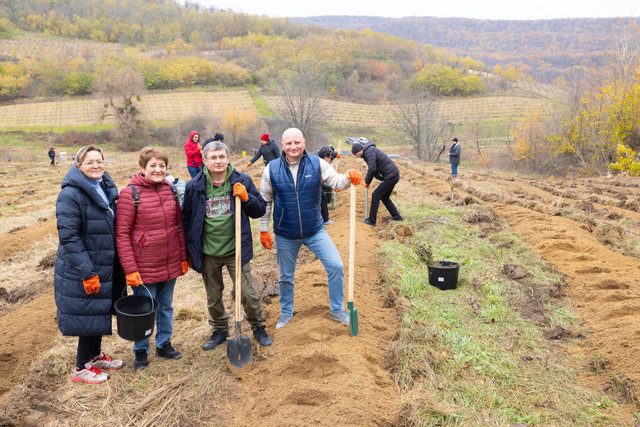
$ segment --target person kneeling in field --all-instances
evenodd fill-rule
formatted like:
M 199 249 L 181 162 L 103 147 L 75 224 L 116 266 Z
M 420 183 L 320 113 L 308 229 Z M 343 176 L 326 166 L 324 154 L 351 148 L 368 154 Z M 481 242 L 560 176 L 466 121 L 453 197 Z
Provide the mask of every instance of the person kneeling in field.
M 249 176 L 236 170 L 231 162 L 227 145 L 223 142 L 215 141 L 206 145 L 203 151 L 205 166 L 203 172 L 187 183 L 182 212 L 188 251 L 194 271 L 201 272 L 204 281 L 210 318 L 209 322 L 213 327 L 213 332 L 210 338 L 203 346 L 203 350 L 211 350 L 225 342 L 228 336 L 228 315 L 225 309 L 222 298 L 224 287 L 222 271 L 225 266 L 235 286 L 235 229 L 234 222 L 235 208 L 234 197 L 239 196 L 241 200 L 242 269 L 241 280 L 241 300 L 255 338 L 261 346 L 270 346 L 272 342 L 265 329 L 264 323 L 265 319 L 259 297 L 251 282 L 251 274 L 250 261 L 253 257 L 252 240 L 249 218 L 260 218 L 265 212 L 265 202 Z
M 345 325 L 349 325 L 349 316 L 344 307 L 344 268 L 338 251 L 325 229 L 320 210 L 321 182 L 328 184 L 331 188 L 341 190 L 352 184 L 359 185 L 363 176 L 358 170 L 350 169 L 343 175 L 338 174 L 328 162 L 322 161 L 316 156 L 308 155 L 305 149 L 305 140 L 301 131 L 295 128 L 289 128 L 282 134 L 283 155 L 270 163 L 264 168 L 261 184 L 261 193 L 267 204 L 266 214 L 260 219 L 260 241 L 267 250 L 274 245 L 268 230 L 273 203 L 273 218 L 275 238 L 277 247 L 277 259 L 280 277 L 279 282 L 281 313 L 276 329 L 281 328 L 292 320 L 294 300 L 294 278 L 297 256 L 301 245 L 305 245 L 318 257 L 327 272 L 330 307 L 330 318 Z

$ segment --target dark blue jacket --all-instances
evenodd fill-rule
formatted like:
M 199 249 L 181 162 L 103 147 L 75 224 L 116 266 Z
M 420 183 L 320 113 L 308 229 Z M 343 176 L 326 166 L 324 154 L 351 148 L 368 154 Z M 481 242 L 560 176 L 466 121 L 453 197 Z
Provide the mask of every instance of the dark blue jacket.
M 461 148 L 459 143 L 456 144 L 451 146 L 449 152 L 449 162 L 452 164 L 460 165 L 460 160 Z
M 200 272 L 202 267 L 203 255 L 202 249 L 203 245 L 202 237 L 206 206 L 206 177 L 203 172 L 187 182 L 182 209 L 183 224 L 187 249 L 194 270 Z M 245 186 L 248 194 L 248 201 L 241 202 L 242 212 L 241 220 L 242 252 L 242 265 L 248 263 L 253 257 L 253 245 L 251 229 L 249 218 L 258 218 L 264 215 L 266 211 L 266 204 L 260 193 L 249 176 L 234 169 L 231 174 L 230 179 L 231 184 L 230 195 L 233 199 L 233 185 L 239 182 Z M 235 216 L 235 203 L 231 204 Z
M 369 142 L 364 145 L 363 150 L 362 157 L 368 165 L 368 171 L 364 179 L 365 184 L 370 184 L 374 177 L 379 180 L 390 179 L 399 176 L 399 169 L 391 159 L 383 152 L 376 147 L 374 143 Z
M 55 265 L 55 273 L 54 284 L 58 326 L 63 335 L 74 336 L 93 336 L 111 334 L 111 314 L 114 265 L 118 263 L 114 235 L 114 217 L 109 208 L 115 213 L 115 206 L 118 194 L 117 188 L 109 175 L 105 171 L 101 185 L 109 200 L 109 206 L 92 187 L 83 173 L 73 164 L 62 182 L 62 189 L 57 199 L 56 206 L 57 227 L 59 236 L 59 243 Z M 87 295 L 82 281 L 98 274 L 101 285 L 98 294 Z
M 297 179 L 295 186 L 284 152 L 280 158 L 269 163 L 269 174 L 273 192 L 273 215 L 274 233 L 292 239 L 308 237 L 318 232 L 323 226 L 320 206 L 321 184 L 321 172 L 320 159 L 316 156 L 310 156 L 305 152 L 301 157 L 297 173 Z

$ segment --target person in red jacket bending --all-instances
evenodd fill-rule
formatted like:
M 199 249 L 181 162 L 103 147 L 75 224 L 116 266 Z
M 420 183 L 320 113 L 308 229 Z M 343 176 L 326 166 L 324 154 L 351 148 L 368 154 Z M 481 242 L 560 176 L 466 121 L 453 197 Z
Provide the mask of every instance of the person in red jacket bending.
M 196 176 L 200 171 L 202 163 L 202 149 L 200 143 L 200 134 L 196 131 L 192 131 L 189 140 L 184 144 L 184 148 L 187 159 L 187 165 L 189 173 L 192 178 Z
M 181 211 L 178 197 L 165 177 L 168 164 L 168 155 L 153 146 L 141 149 L 139 160 L 140 172 L 133 176 L 128 186 L 121 190 L 117 206 L 115 228 L 116 244 L 128 285 L 132 286 L 134 294 L 148 295 L 147 290 L 137 287 L 142 283 L 158 301 L 155 342 L 157 356 L 175 360 L 181 358 L 180 352 L 173 348 L 170 341 L 173 323 L 173 309 L 172 304 L 174 289 L 177 277 L 188 272 L 188 266 Z M 148 366 L 149 338 L 134 342 L 134 370 L 143 369 Z

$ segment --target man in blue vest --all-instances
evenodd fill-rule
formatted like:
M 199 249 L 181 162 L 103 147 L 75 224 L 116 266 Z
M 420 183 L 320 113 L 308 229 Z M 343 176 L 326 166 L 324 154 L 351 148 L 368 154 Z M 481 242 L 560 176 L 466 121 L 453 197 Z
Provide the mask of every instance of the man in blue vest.
M 358 170 L 350 169 L 344 175 L 338 174 L 329 163 L 320 161 L 319 157 L 308 155 L 305 150 L 305 140 L 301 131 L 295 128 L 289 128 L 283 133 L 281 143 L 283 150 L 282 156 L 268 163 L 263 172 L 260 192 L 267 205 L 266 213 L 260 220 L 260 241 L 265 248 L 271 250 L 273 243 L 269 230 L 269 222 L 272 211 L 279 272 L 279 284 L 281 316 L 276 326 L 278 330 L 293 319 L 294 291 L 294 277 L 297 257 L 300 246 L 304 244 L 318 257 L 327 272 L 331 319 L 349 326 L 349 317 L 344 308 L 344 269 L 339 253 L 324 227 L 320 209 L 321 183 L 326 183 L 334 189 L 342 190 L 352 184 L 359 185 L 363 176 Z

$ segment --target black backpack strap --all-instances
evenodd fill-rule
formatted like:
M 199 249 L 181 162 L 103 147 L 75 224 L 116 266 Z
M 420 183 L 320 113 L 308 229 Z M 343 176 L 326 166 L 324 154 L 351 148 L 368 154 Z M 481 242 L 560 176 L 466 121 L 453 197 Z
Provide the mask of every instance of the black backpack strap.
M 130 184 L 127 186 L 130 187 L 132 189 L 134 204 L 134 206 L 137 213 L 138 206 L 140 205 L 140 198 L 139 193 L 137 189 L 134 185 Z

